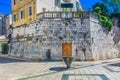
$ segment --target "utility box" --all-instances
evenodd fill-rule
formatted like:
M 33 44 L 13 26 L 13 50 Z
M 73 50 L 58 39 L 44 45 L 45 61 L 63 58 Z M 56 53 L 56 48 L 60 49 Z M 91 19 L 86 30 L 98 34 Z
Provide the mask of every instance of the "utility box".
M 0 43 L 0 53 L 3 54 L 8 54 L 8 44 L 4 43 Z

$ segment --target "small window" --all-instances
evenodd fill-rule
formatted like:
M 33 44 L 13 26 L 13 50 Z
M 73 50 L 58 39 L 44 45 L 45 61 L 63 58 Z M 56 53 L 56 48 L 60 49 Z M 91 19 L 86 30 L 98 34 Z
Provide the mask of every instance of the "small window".
M 76 7 L 77 11 L 81 9 L 80 8 L 79 2 L 76 1 Z
M 55 6 L 60 7 L 60 0 L 55 0 Z
M 13 4 L 16 5 L 16 0 L 13 0 Z
M 13 21 L 16 22 L 17 18 L 16 14 L 14 14 L 13 17 Z
M 29 9 L 29 16 L 32 16 L 32 6 L 30 6 Z
M 21 20 L 22 19 L 24 19 L 24 11 L 23 9 L 20 13 Z

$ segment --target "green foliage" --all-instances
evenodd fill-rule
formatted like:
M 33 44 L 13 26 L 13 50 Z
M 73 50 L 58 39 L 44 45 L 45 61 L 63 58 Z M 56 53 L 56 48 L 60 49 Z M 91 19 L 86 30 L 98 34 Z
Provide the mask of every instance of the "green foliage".
M 118 25 L 119 29 L 120 27 L 120 13 L 111 13 L 111 18 L 115 17 L 116 18 L 119 20 Z
M 94 5 L 93 6 L 93 12 L 95 12 L 101 15 L 108 16 L 109 12 L 107 6 L 105 4 L 101 3 L 97 2 L 99 3 L 97 3 Z M 99 11 L 99 12 L 98 13 L 98 11 Z
M 116 18 L 120 19 L 120 13 L 111 13 L 111 15 L 110 13 L 111 17 L 118 17 Z
M 120 10 L 120 0 L 101 0 L 102 3 L 106 5 L 109 9 L 109 12 L 114 13 L 115 12 L 119 12 Z
M 99 18 L 99 20 L 105 28 L 106 28 L 110 31 L 113 25 L 112 22 L 108 17 L 100 15 Z
M 101 9 L 98 5 L 96 8 L 95 6 L 94 12 L 99 13 L 97 14 L 101 14 Z
M 110 17 L 107 6 L 105 4 L 101 3 L 96 3 L 93 7 L 93 12 L 97 14 L 98 14 L 100 23 L 104 26 L 102 27 L 104 27 L 110 31 L 113 25 L 111 20 Z

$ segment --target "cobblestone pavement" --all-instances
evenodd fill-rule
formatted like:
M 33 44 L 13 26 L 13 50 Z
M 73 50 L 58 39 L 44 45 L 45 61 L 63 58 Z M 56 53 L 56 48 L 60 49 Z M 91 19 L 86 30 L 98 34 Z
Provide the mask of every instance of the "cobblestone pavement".
M 91 61 L 87 62 L 83 61 L 75 61 L 72 63 L 72 67 L 69 69 L 64 68 L 66 67 L 64 63 L 62 61 L 56 62 L 37 62 L 33 61 L 10 58 L 4 57 L 0 57 L 0 80 L 120 80 L 120 59 L 116 59 L 100 61 Z

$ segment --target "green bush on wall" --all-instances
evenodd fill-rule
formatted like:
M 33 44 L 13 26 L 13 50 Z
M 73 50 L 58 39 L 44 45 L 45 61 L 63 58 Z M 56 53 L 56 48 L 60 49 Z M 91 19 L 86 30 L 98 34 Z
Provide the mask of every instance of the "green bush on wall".
M 8 45 L 5 43 L 4 42 L 1 46 L 2 50 L 2 54 L 7 54 L 8 52 Z

